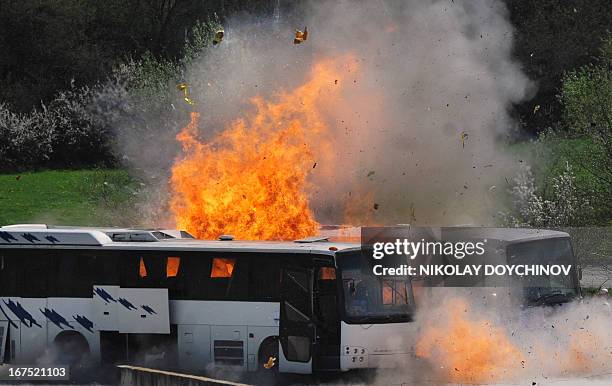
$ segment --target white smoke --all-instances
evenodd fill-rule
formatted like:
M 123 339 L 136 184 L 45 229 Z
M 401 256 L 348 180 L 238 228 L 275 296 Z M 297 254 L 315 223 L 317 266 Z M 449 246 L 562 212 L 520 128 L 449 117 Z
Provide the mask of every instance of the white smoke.
M 514 175 L 514 162 L 504 149 L 504 142 L 513 132 L 515 124 L 509 113 L 512 104 L 524 99 L 530 88 L 529 82 L 511 56 L 513 31 L 502 1 L 315 1 L 274 18 L 238 15 L 225 22 L 226 37 L 222 43 L 208 50 L 184 74 L 196 106 L 188 107 L 177 97 L 176 108 L 188 118 L 188 109 L 201 112 L 201 135 L 205 139 L 226 128 L 229 123 L 252 109 L 249 99 L 257 95 L 271 98 L 281 90 L 290 90 L 302 83 L 316 61 L 349 53 L 357 60 L 358 70 L 345 76 L 341 97 L 329 98 L 321 94 L 321 108 L 331 130 L 333 154 L 314 154 L 322 161 L 311 172 L 310 178 L 315 188 L 310 192 L 312 207 L 318 220 L 324 223 L 363 222 L 378 223 L 461 224 L 492 224 L 499 209 L 498 194 L 505 190 L 504 177 Z M 161 127 L 149 140 L 141 135 L 122 139 L 132 164 L 141 169 L 161 168 L 166 173 L 177 149 L 169 145 L 179 127 L 169 130 Z M 294 28 L 308 27 L 309 39 L 300 45 L 293 45 Z M 360 200 L 364 201 L 352 218 L 346 218 L 347 207 Z M 145 124 L 152 128 L 161 119 L 157 115 Z M 313 134 L 311 146 L 316 151 L 318 138 Z

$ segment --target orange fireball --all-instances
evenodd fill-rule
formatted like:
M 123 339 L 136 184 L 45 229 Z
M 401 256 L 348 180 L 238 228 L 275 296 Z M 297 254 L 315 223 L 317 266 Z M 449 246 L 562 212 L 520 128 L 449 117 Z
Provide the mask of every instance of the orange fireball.
M 320 110 L 328 98 L 340 92 L 334 81 L 342 77 L 341 71 L 355 62 L 347 56 L 336 60 L 324 60 L 314 65 L 306 83 L 289 92 L 281 91 L 269 101 L 257 96 L 252 99 L 253 111 L 234 121 L 223 131 L 206 143 L 198 138 L 199 113 L 192 113 L 190 122 L 176 137 L 182 145 L 182 152 L 173 165 L 170 184 L 172 196 L 171 207 L 177 226 L 201 238 L 215 239 L 222 234 L 231 234 L 241 239 L 274 240 L 296 239 L 316 234 L 319 226 L 309 205 L 309 188 L 308 175 L 319 156 L 323 157 L 327 148 L 317 140 L 317 159 L 312 141 L 316 138 L 321 139 L 329 130 Z
M 416 348 L 416 355 L 420 357 L 441 365 L 440 369 L 448 381 L 460 383 L 479 383 L 506 380 L 516 375 L 515 370 L 524 360 L 522 352 L 510 341 L 509 337 L 504 329 L 493 325 L 491 321 L 484 319 L 475 319 L 466 300 L 454 298 L 445 302 L 448 312 L 445 316 L 449 319 L 438 319 L 427 324 L 419 337 Z

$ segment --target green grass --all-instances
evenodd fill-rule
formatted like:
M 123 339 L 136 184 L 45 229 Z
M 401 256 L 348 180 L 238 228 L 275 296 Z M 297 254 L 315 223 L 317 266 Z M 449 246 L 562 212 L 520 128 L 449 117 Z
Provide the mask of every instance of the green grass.
M 95 170 L 47 171 L 0 175 L 0 225 L 19 223 L 45 223 L 59 225 L 121 225 L 125 223 L 126 216 L 134 210 L 139 185 L 123 170 L 96 169 Z
M 593 176 L 585 171 L 577 162 L 581 160 L 590 153 L 593 145 L 591 139 L 581 138 L 575 138 L 571 139 L 563 138 L 551 138 L 543 141 L 529 142 L 521 142 L 510 146 L 510 149 L 516 156 L 525 160 L 529 163 L 537 179 L 537 183 L 543 183 L 542 179 L 547 177 L 559 175 L 565 168 L 565 162 L 568 160 L 573 167 L 576 178 L 584 180 L 592 180 Z

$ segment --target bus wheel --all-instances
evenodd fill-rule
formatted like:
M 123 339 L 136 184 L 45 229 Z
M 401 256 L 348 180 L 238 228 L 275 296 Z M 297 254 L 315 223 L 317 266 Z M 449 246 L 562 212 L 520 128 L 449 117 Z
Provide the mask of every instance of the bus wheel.
M 64 331 L 59 333 L 54 340 L 54 347 L 56 351 L 58 363 L 71 366 L 83 365 L 86 363 L 83 363 L 86 359 L 90 352 L 89 344 L 84 336 L 78 332 L 74 331 Z
M 278 337 L 267 337 L 262 343 L 259 350 L 259 360 L 258 362 L 259 366 L 258 370 L 264 372 L 271 372 L 278 373 L 278 363 L 279 359 L 278 354 Z

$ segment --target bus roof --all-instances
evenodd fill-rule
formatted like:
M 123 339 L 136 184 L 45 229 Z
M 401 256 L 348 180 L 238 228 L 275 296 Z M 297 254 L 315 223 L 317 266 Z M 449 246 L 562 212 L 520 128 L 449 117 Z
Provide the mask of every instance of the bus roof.
M 74 227 L 52 227 L 41 224 L 24 224 L 0 227 L 0 246 L 25 247 L 90 247 L 108 249 L 135 250 L 204 251 L 251 252 L 296 253 L 312 253 L 333 255 L 338 251 L 359 249 L 359 243 L 331 242 L 321 237 L 316 237 L 293 241 L 249 241 L 225 239 L 221 240 L 199 240 L 184 231 L 154 229 L 150 230 L 144 229 Z
M 253 252 L 318 253 L 332 255 L 339 251 L 359 249 L 360 245 L 354 238 L 347 240 L 341 237 L 334 241 L 334 231 L 327 235 L 292 241 L 252 241 L 234 240 L 229 236 L 224 236 L 219 240 L 197 240 L 186 231 L 158 229 L 144 229 L 47 226 L 43 224 L 22 224 L 0 227 L 0 246 L 24 247 L 99 247 L 107 249 L 185 250 L 206 251 Z M 460 226 L 438 228 L 445 239 L 449 237 L 472 238 L 483 238 L 512 243 L 554 238 L 566 238 L 570 236 L 565 232 L 537 229 L 515 228 L 497 228 Z
M 462 226 L 460 227 L 446 227 L 442 228 L 442 232 L 447 236 L 455 233 L 464 237 L 471 237 L 484 238 L 494 240 L 504 241 L 509 243 L 524 242 L 544 239 L 557 238 L 566 238 L 570 237 L 568 233 L 560 231 L 542 229 L 522 228 L 508 228 L 480 227 Z

